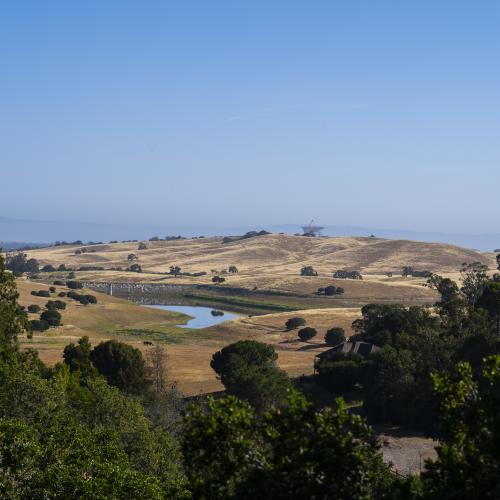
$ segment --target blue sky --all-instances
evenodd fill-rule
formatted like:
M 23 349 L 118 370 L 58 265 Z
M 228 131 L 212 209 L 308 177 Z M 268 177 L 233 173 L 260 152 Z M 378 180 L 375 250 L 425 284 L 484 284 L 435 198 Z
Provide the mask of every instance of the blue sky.
M 312 218 L 327 224 L 470 232 L 499 232 L 500 139 L 500 2 L 272 1 L 155 2 L 151 1 L 61 2 L 49 1 L 0 2 L 0 161 L 3 185 L 0 212 L 4 217 L 137 224 L 215 225 L 263 225 L 305 222 Z

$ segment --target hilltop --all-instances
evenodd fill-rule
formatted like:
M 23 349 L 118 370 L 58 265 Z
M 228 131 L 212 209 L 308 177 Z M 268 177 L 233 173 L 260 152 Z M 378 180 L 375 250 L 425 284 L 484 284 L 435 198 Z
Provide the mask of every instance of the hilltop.
M 133 252 L 137 257 L 144 273 L 167 273 L 171 265 L 180 266 L 183 271 L 192 273 L 226 269 L 231 265 L 236 265 L 241 274 L 256 274 L 270 276 L 298 274 L 302 266 L 311 265 L 321 274 L 326 275 L 337 269 L 354 269 L 366 274 L 400 273 L 402 266 L 409 265 L 420 270 L 445 273 L 458 271 L 462 263 L 478 261 L 494 268 L 494 257 L 493 253 L 483 253 L 448 244 L 360 237 L 337 237 L 311 238 L 281 234 L 271 234 L 224 243 L 221 237 L 186 239 L 167 241 L 146 241 L 146 250 L 138 250 L 138 242 L 82 245 L 90 251 L 76 255 L 82 246 L 69 245 L 50 247 L 28 251 L 29 256 L 38 259 L 42 265 L 49 264 L 56 266 L 64 263 L 67 267 L 98 266 L 108 269 L 120 267 L 125 270 L 130 264 L 126 257 Z

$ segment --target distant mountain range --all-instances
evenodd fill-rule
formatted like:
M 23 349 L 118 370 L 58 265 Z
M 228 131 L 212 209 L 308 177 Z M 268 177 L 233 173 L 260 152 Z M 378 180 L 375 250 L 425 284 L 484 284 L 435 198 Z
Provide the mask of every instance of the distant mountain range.
M 102 241 L 135 239 L 142 240 L 155 236 L 164 237 L 168 235 L 180 235 L 188 237 L 196 236 L 231 235 L 242 234 L 248 231 L 264 229 L 273 232 L 282 232 L 290 234 L 302 233 L 301 225 L 290 224 L 258 227 L 244 226 L 236 227 L 210 226 L 188 226 L 166 225 L 162 226 L 148 225 L 126 225 L 98 223 L 24 220 L 13 219 L 0 217 L 0 242 L 4 249 L 30 245 L 52 243 L 56 241 L 72 241 L 76 240 L 91 241 Z M 368 236 L 373 235 L 383 238 L 448 243 L 462 246 L 483 251 L 492 251 L 500 248 L 500 233 L 494 234 L 462 234 L 438 232 L 424 232 L 405 230 L 381 229 L 353 226 L 342 226 L 326 225 L 323 234 L 330 236 Z

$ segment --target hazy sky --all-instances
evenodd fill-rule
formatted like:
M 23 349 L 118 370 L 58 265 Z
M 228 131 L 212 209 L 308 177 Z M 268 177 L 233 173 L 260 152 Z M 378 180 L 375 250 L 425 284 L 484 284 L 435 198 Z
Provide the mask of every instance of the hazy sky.
M 0 217 L 158 224 L 214 225 L 300 223 L 315 218 L 319 223 L 447 231 L 500 232 L 500 2 L 494 1 L 254 1 L 21 1 L 0 2 Z

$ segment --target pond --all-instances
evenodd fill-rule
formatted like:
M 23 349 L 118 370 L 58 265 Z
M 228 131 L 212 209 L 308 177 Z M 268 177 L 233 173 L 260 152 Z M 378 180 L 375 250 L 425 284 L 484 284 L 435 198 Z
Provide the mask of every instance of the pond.
M 209 307 L 199 306 L 164 305 L 148 305 L 147 307 L 182 313 L 192 317 L 186 324 L 176 325 L 182 328 L 188 328 L 199 329 L 209 327 L 238 317 L 241 315 Z

